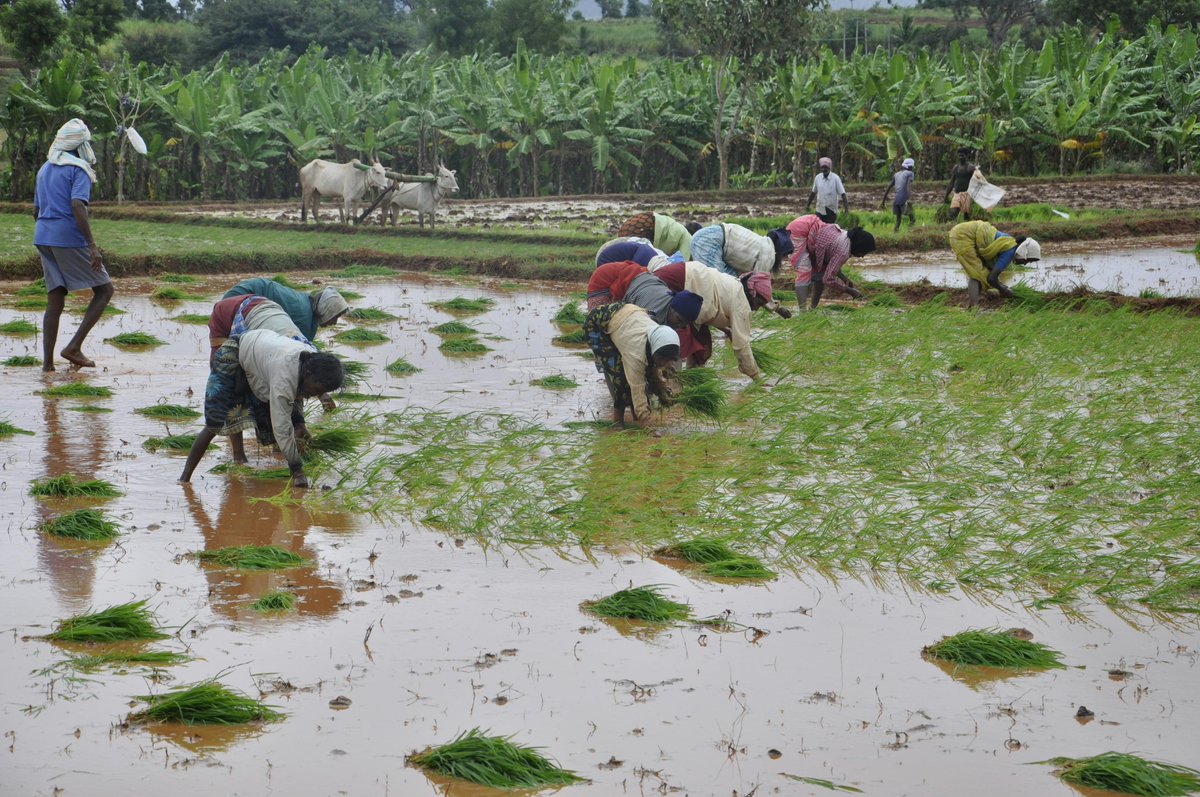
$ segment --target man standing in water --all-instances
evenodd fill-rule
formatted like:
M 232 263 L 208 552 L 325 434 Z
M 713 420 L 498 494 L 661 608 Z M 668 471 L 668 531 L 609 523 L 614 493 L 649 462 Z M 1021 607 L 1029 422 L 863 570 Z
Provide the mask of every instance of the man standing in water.
M 92 167 L 96 159 L 90 144 L 91 134 L 85 123 L 77 118 L 69 121 L 60 128 L 48 152 L 47 161 L 37 173 L 33 212 L 35 221 L 34 243 L 41 258 L 47 292 L 47 306 L 43 321 L 43 371 L 55 371 L 54 355 L 60 319 L 68 292 L 91 288 L 93 295 L 78 329 L 60 354 L 74 369 L 96 366 L 82 351 L 83 341 L 99 319 L 113 295 L 113 288 L 90 228 L 88 212 L 91 187 L 97 178 Z
M 968 191 L 971 179 L 977 169 L 977 165 L 967 162 L 972 150 L 966 147 L 960 147 L 958 151 L 959 161 L 952 169 L 950 179 L 944 201 L 950 203 L 949 215 L 951 221 L 955 221 L 961 209 L 964 220 L 969 220 L 972 204 L 972 200 Z
M 827 223 L 835 223 L 837 216 L 837 207 L 839 199 L 846 214 L 849 214 L 848 200 L 844 186 L 839 175 L 832 173 L 832 160 L 828 157 L 820 157 L 819 162 L 820 173 L 815 177 L 812 189 L 806 205 L 806 213 L 812 206 L 814 199 L 817 201 L 816 214 L 821 221 Z

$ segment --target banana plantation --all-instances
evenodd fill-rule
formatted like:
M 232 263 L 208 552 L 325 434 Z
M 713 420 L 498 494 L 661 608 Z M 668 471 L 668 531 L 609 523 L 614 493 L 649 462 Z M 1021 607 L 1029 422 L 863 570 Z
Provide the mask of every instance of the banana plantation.
M 88 55 L 74 55 L 11 85 L 0 111 L 0 159 L 6 161 L 0 194 L 18 200 L 31 196 L 34 176 L 57 126 L 74 115 L 87 121 L 96 136 L 100 197 L 145 200 L 230 200 L 297 196 L 297 169 L 312 158 L 376 157 L 399 172 L 429 171 L 439 160 L 458 170 L 464 197 L 711 189 L 718 187 L 719 171 L 714 132 L 735 118 L 731 102 L 725 119 L 715 119 L 718 95 L 713 61 L 593 60 L 583 56 L 545 56 L 520 49 L 514 57 L 477 56 L 450 58 L 425 50 L 397 56 L 379 52 L 333 59 L 315 48 L 293 62 L 275 56 L 244 68 L 220 61 L 210 69 L 187 73 L 129 63 L 101 65 Z M 994 52 L 953 50 L 944 58 L 919 50 L 861 52 L 846 60 L 827 50 L 777 67 L 735 63 L 723 74 L 733 90 L 747 90 L 729 163 L 734 186 L 804 185 L 819 155 L 831 154 L 846 179 L 883 179 L 897 157 L 913 155 L 927 175 L 942 174 L 958 145 L 974 146 L 984 167 L 993 173 L 1019 175 L 1096 171 L 1115 161 L 1136 161 L 1160 170 L 1195 173 L 1200 152 L 1200 61 L 1195 30 L 1151 27 L 1137 40 L 1064 29 L 1035 51 L 1013 42 Z M 119 124 L 134 125 L 148 143 L 149 157 L 134 156 L 117 145 Z

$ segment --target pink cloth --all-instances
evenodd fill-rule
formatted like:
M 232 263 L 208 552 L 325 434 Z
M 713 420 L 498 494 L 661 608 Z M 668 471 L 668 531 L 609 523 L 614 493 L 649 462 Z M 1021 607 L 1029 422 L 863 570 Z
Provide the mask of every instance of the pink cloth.
M 809 255 L 811 260 L 813 276 L 820 276 L 824 285 L 844 290 L 849 287 L 839 271 L 850 257 L 850 242 L 847 233 L 840 227 L 835 224 L 824 224 L 821 229 L 809 237 Z
M 786 228 L 791 238 L 794 249 L 789 261 L 796 272 L 796 285 L 808 285 L 811 281 L 812 268 L 808 248 L 814 234 L 828 225 L 815 214 L 810 214 L 794 219 Z
M 750 292 L 757 295 L 769 304 L 773 299 L 773 292 L 771 278 L 767 273 L 759 272 L 754 272 L 745 277 L 745 281 Z

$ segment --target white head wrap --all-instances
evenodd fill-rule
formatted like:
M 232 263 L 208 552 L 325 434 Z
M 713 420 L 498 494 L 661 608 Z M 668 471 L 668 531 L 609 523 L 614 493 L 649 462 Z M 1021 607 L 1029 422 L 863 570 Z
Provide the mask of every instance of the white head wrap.
M 318 325 L 325 325 L 341 314 L 349 310 L 349 305 L 336 289 L 327 286 L 318 294 L 316 309 Z
M 680 344 L 680 339 L 676 331 L 670 327 L 662 325 L 658 325 L 649 332 L 648 339 L 651 352 L 655 353 L 664 347 L 672 345 L 678 347 Z
M 1040 260 L 1040 245 L 1034 238 L 1027 238 L 1016 248 L 1015 257 L 1024 260 Z
M 915 166 L 915 161 L 911 158 L 905 158 L 902 162 L 902 168 L 911 168 Z
M 58 131 L 54 140 L 47 153 L 47 160 L 52 164 L 65 166 L 72 165 L 82 168 L 94 184 L 98 180 L 92 166 L 97 161 L 90 143 L 91 133 L 86 124 L 78 118 L 73 118 L 63 125 Z M 78 156 L 72 153 L 78 151 Z
M 671 258 L 664 254 L 653 256 L 648 262 L 647 268 L 650 273 L 652 273 L 672 262 Z

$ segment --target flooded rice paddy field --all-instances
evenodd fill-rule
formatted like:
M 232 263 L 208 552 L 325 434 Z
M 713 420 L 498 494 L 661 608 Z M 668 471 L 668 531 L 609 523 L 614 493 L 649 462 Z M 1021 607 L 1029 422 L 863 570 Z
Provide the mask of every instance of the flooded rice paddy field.
M 81 378 L 60 371 L 46 378 L 35 368 L 3 368 L 0 417 L 36 434 L 0 439 L 0 593 L 3 613 L 0 792 L 27 795 L 120 795 L 171 790 L 193 794 L 495 794 L 489 790 L 430 780 L 404 757 L 476 726 L 537 747 L 589 780 L 566 791 L 597 794 L 825 794 L 829 790 L 794 778 L 814 778 L 880 795 L 1073 794 L 1036 761 L 1119 750 L 1196 766 L 1195 729 L 1200 726 L 1199 634 L 1188 613 L 1157 615 L 1108 608 L 1099 598 L 1037 604 L 1016 589 L 979 595 L 956 588 L 913 589 L 887 560 L 851 579 L 781 559 L 776 580 L 750 584 L 706 579 L 651 556 L 636 540 L 520 545 L 438 528 L 434 513 L 366 513 L 338 480 L 394 445 L 420 449 L 384 413 L 401 413 L 421 435 L 436 435 L 437 412 L 483 431 L 494 412 L 552 430 L 608 414 L 607 392 L 589 360 L 549 343 L 565 294 L 494 283 L 467 285 L 412 279 L 342 283 L 366 295 L 354 305 L 378 307 L 401 318 L 376 326 L 391 342 L 375 346 L 330 345 L 332 350 L 372 366 L 362 391 L 386 397 L 360 405 L 381 425 L 383 445 L 359 462 L 326 468 L 307 501 L 280 500 L 280 482 L 208 472 L 227 458 L 224 450 L 209 453 L 190 486 L 175 483 L 183 458 L 142 448 L 146 437 L 195 430 L 195 423 L 165 426 L 132 411 L 160 401 L 200 407 L 207 367 L 206 328 L 169 321 L 180 313 L 203 313 L 232 279 L 209 278 L 198 290 L 209 298 L 167 307 L 149 301 L 150 281 L 119 281 L 114 303 L 127 313 L 103 318 L 86 347 L 99 366 L 85 381 L 114 388 L 110 399 L 50 399 L 36 391 Z M 37 639 L 65 616 L 144 598 L 173 636 L 153 647 L 185 653 L 193 660 L 156 671 L 131 666 L 79 675 L 53 666 L 80 648 Z M 287 719 L 258 728 L 122 727 L 133 697 L 218 676 L 228 685 L 280 707 Z M 958 670 L 923 660 L 920 648 L 963 629 L 1015 626 L 1062 652 L 1067 668 L 1042 673 Z M 657 584 L 701 618 L 723 614 L 735 624 L 724 631 L 686 624 L 660 630 L 596 620 L 578 605 L 630 585 Z M 489 312 L 460 319 L 479 328 L 492 352 L 470 359 L 443 356 L 430 327 L 453 319 L 427 303 L 483 293 L 497 300 Z M 65 508 L 102 505 L 126 531 L 116 543 L 101 546 L 61 542 L 38 532 L 39 524 Z M 264 573 L 214 569 L 185 554 L 241 544 L 277 544 L 310 560 L 301 568 Z M 124 494 L 108 501 L 42 500 L 27 494 L 32 479 L 65 473 L 111 480 Z M 481 463 L 512 462 L 513 485 L 554 457 L 547 444 L 503 459 L 479 445 Z M 585 430 L 576 433 L 601 469 L 616 447 L 649 439 Z M 167 343 L 147 352 L 125 352 L 101 341 L 125 330 L 153 332 Z M 300 598 L 293 612 L 262 616 L 248 606 L 272 589 L 288 589 Z M 703 445 L 703 426 L 677 419 L 696 458 L 723 456 Z M 37 352 L 37 338 L 1 336 L 3 357 Z M 578 389 L 552 392 L 528 382 L 557 373 L 576 380 Z M 424 370 L 404 378 L 381 370 L 400 355 Z M 436 509 L 446 517 L 474 509 L 475 494 Z M 281 464 L 271 453 L 250 445 L 252 464 L 261 469 Z M 792 463 L 797 502 L 812 483 L 802 466 Z M 645 484 L 635 483 L 627 496 L 631 509 L 644 498 Z M 38 315 L 3 308 L 0 323 Z M 804 319 L 809 324 L 837 324 L 834 314 Z M 82 404 L 102 405 L 109 413 L 76 412 Z M 1074 718 L 1081 705 L 1096 714 L 1089 722 Z M 793 335 L 783 322 L 771 322 L 770 332 Z

